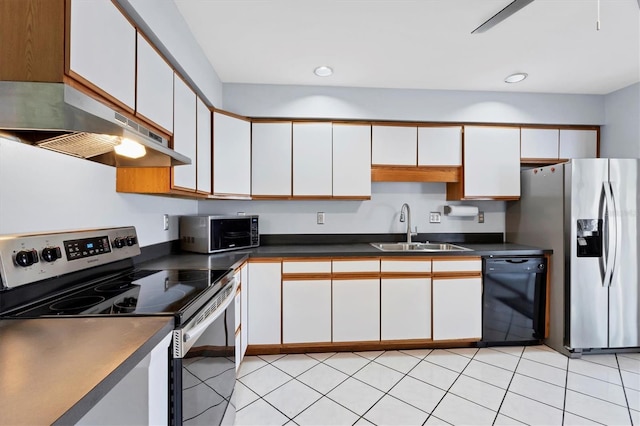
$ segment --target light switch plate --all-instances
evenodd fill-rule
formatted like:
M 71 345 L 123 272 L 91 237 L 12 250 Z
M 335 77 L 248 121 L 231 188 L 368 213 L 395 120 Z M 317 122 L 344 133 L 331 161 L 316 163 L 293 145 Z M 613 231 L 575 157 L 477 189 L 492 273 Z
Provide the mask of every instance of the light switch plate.
M 441 216 L 440 212 L 430 212 L 429 215 L 429 223 L 441 223 Z
M 317 224 L 324 224 L 325 222 L 325 213 L 323 212 L 317 212 Z
M 483 211 L 479 211 L 478 214 L 478 223 L 484 223 L 484 213 Z
M 169 230 L 169 216 L 168 214 L 164 214 L 163 217 L 163 228 L 165 231 Z

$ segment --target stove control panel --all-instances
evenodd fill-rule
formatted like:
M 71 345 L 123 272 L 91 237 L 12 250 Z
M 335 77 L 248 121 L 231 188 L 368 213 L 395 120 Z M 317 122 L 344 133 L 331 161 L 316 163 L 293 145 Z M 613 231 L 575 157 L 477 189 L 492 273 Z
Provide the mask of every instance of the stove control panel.
M 47 234 L 0 235 L 0 290 L 31 283 L 117 261 L 133 257 L 141 254 L 135 227 L 120 227 L 113 228 L 60 232 Z

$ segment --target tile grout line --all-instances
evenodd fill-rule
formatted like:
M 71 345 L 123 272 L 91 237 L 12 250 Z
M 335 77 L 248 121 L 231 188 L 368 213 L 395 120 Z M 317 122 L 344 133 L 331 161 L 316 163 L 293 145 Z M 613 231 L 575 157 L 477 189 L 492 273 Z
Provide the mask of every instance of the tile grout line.
M 492 425 L 494 425 L 497 420 L 497 418 L 500 414 L 501 409 L 503 404 L 505 400 L 514 377 L 515 377 L 516 371 L 519 365 L 525 350 L 524 346 L 520 355 L 517 363 L 513 371 L 512 372 L 511 378 L 507 386 L 506 390 L 498 408 L 496 411 L 496 415 L 493 420 Z M 517 419 L 513 419 L 519 422 L 521 422 L 521 421 Z
M 620 365 L 617 354 L 615 356 L 616 363 L 618 366 L 618 370 L 620 377 L 620 378 L 622 385 L 623 392 L 627 406 L 628 413 L 630 421 L 631 426 L 632 425 L 634 424 L 633 419 L 633 417 L 631 413 L 631 409 L 628 398 L 626 388 L 625 388 L 621 370 Z

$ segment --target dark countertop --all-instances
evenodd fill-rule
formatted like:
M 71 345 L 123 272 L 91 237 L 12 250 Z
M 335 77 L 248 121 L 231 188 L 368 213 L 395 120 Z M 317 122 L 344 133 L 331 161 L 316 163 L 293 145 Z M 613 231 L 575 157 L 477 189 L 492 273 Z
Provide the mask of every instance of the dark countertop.
M 0 425 L 68 424 L 74 424 L 148 354 L 172 329 L 174 320 L 170 317 L 112 317 L 102 318 L 0 319 Z
M 235 251 L 211 255 L 192 253 L 184 253 L 166 256 L 140 264 L 140 267 L 150 269 L 176 268 L 211 269 L 225 269 L 238 267 L 241 263 L 250 258 L 310 257 L 392 257 L 409 256 L 413 257 L 466 256 L 537 256 L 553 253 L 550 250 L 510 243 L 472 244 L 459 244 L 473 250 L 469 251 L 433 252 L 383 252 L 365 243 L 356 243 L 354 244 L 298 244 L 266 245 L 252 249 Z

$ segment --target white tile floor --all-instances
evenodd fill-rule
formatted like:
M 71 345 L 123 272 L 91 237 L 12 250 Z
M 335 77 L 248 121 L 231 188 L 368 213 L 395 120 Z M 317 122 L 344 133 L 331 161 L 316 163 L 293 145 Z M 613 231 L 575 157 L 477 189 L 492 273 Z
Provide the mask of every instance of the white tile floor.
M 501 347 L 476 349 L 420 350 L 256 356 L 246 357 L 238 373 L 236 389 L 236 425 L 421 425 L 442 424 L 465 425 L 582 425 L 595 424 L 618 425 L 640 425 L 640 353 L 609 355 L 585 355 L 580 359 L 569 359 L 545 346 Z

